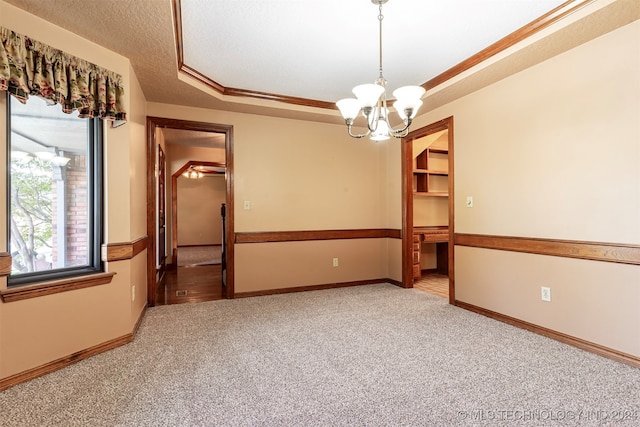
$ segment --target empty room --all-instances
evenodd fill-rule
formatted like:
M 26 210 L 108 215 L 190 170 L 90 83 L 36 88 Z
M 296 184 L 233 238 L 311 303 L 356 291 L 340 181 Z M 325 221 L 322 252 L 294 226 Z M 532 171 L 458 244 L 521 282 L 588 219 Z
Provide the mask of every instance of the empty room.
M 638 425 L 640 418 L 640 4 L 638 0 L 349 0 L 303 1 L 211 0 L 0 0 L 0 296 L 0 424 L 9 426 L 284 425 Z

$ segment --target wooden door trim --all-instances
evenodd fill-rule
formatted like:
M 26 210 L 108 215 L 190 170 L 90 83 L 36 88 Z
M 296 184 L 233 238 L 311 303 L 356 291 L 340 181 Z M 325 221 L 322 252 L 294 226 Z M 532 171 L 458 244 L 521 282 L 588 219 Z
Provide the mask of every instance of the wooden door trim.
M 413 166 L 412 151 L 409 146 L 414 140 L 439 131 L 448 130 L 448 219 L 449 223 L 448 248 L 449 264 L 448 268 L 449 278 L 449 304 L 455 304 L 454 250 L 454 159 L 454 120 L 451 116 L 411 132 L 401 141 L 401 155 L 402 193 L 402 283 L 404 288 L 413 288 L 412 266 L 413 220 Z
M 156 142 L 155 135 L 158 128 L 225 133 L 226 201 L 227 215 L 226 228 L 227 236 L 234 236 L 234 174 L 233 147 L 234 137 L 233 126 L 229 125 L 147 116 L 147 234 L 149 241 L 147 255 L 147 298 L 149 307 L 154 305 L 158 281 L 155 268 L 156 244 L 156 227 L 155 172 L 156 164 L 155 148 Z M 234 243 L 228 238 L 226 250 L 227 262 L 226 284 L 227 298 L 233 298 L 235 293 L 234 282 Z
M 199 166 L 209 166 L 222 167 L 226 168 L 226 164 L 224 163 L 205 161 L 189 160 L 172 175 L 171 182 L 172 185 L 171 194 L 172 224 L 172 264 L 177 266 L 178 230 L 178 218 L 177 205 L 178 201 L 177 184 L 177 179 L 187 170 L 192 167 Z M 221 174 L 223 173 L 216 172 L 216 174 Z

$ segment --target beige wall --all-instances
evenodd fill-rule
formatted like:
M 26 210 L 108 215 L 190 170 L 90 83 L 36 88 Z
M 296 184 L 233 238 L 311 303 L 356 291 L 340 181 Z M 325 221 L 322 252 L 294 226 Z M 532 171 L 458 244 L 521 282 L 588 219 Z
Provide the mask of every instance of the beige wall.
M 0 303 L 0 379 L 37 367 L 74 353 L 128 334 L 139 317 L 146 300 L 146 270 L 143 252 L 134 259 L 109 263 L 105 266 L 107 271 L 117 273 L 110 284 L 9 303 Z M 145 115 L 146 101 L 127 59 L 12 6 L 0 1 L 0 25 L 21 33 L 123 75 L 126 93 L 125 105 L 129 120 L 127 124 L 116 129 L 106 126 L 105 155 L 105 243 L 131 242 L 146 235 L 146 189 L 144 177 L 146 173 L 145 136 Z M 6 142 L 5 102 L 3 96 L 0 105 L 0 181 L 0 195 L 1 215 L 5 216 L 6 188 L 4 181 L 6 172 L 5 152 Z M 0 221 L 0 245 L 6 251 L 6 220 Z M 6 278 L 1 278 L 0 288 L 6 288 Z
M 416 128 L 450 116 L 455 119 L 455 230 L 459 233 L 488 234 L 635 244 L 640 244 L 640 50 L 640 21 L 636 21 L 578 47 L 421 116 Z M 634 266 L 458 247 L 455 253 L 456 299 L 635 355 L 640 357 L 640 313 L 637 309 L 640 293 L 640 267 Z M 552 303 L 541 303 L 540 286 L 552 287 Z M 465 196 L 474 196 L 474 208 L 465 208 Z
M 351 240 L 290 242 L 246 244 L 235 245 L 236 269 L 236 292 L 248 292 L 293 287 L 319 285 L 383 278 L 387 276 L 386 265 L 381 262 L 386 253 L 386 239 L 355 239 Z M 339 267 L 332 267 L 332 258 L 339 258 Z
M 177 214 L 178 246 L 201 245 L 222 245 L 222 221 L 220 213 L 221 204 L 226 202 L 226 183 L 224 175 L 205 176 L 201 179 L 191 179 L 180 176 L 177 180 Z

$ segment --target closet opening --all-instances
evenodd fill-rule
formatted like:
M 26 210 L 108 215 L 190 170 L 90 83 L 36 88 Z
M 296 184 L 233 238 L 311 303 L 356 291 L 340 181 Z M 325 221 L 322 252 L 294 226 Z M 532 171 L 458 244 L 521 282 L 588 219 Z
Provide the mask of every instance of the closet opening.
M 413 287 L 446 299 L 452 304 L 455 300 L 454 289 L 453 242 L 453 118 L 451 117 L 412 132 L 403 139 L 402 153 L 403 163 L 403 219 L 403 286 L 409 288 Z

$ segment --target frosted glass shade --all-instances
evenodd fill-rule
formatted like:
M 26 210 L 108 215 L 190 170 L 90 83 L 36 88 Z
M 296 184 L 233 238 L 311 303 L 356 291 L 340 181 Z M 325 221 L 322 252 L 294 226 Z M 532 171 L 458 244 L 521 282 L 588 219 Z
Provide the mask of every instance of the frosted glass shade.
M 388 140 L 390 137 L 389 126 L 385 119 L 382 115 L 379 119 L 375 130 L 370 134 L 370 139 L 374 141 L 381 141 Z
M 361 107 L 372 107 L 376 106 L 380 97 L 384 92 L 384 87 L 376 84 L 364 84 L 355 87 L 352 91 L 357 97 Z
M 339 100 L 336 104 L 345 120 L 352 120 L 356 118 L 360 111 L 360 103 L 357 99 L 351 98 L 347 98 L 345 99 Z
M 394 98 L 405 106 L 405 108 L 409 107 L 415 109 L 418 101 L 420 101 L 425 92 L 424 88 L 420 86 L 405 86 L 395 90 L 393 93 Z
M 407 118 L 411 119 L 415 118 L 420 107 L 424 103 L 420 100 L 412 104 L 414 105 L 409 105 L 405 104 L 400 101 L 397 101 L 393 104 L 396 111 L 399 116 L 404 122 Z M 406 111 L 410 109 L 410 115 L 411 116 L 407 117 Z

